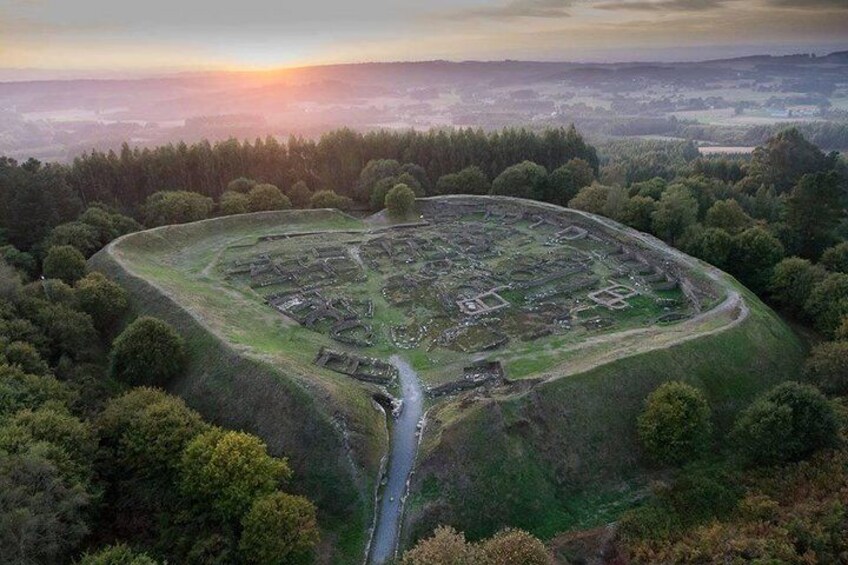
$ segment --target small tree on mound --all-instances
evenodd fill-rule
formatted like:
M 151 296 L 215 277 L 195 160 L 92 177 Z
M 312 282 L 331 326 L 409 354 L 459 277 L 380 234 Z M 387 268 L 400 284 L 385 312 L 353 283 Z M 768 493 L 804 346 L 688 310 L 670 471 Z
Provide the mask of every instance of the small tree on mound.
M 68 245 L 51 247 L 43 262 L 42 270 L 46 278 L 59 279 L 71 285 L 84 276 L 86 268 L 85 258 L 79 250 L 72 246 Z
M 291 202 L 288 197 L 281 192 L 276 186 L 269 184 L 259 184 L 252 188 L 247 195 L 248 203 L 248 207 L 251 212 L 291 209 Z
M 405 218 L 413 211 L 415 204 L 415 194 L 411 188 L 404 184 L 398 184 L 391 189 L 385 196 L 385 206 L 390 215 L 400 218 Z
M 352 204 L 351 199 L 340 195 L 331 190 L 322 190 L 314 193 L 310 199 L 310 204 L 311 208 L 335 208 L 341 210 L 348 210 Z
M 159 191 L 148 197 L 143 208 L 145 223 L 149 226 L 156 226 L 192 222 L 208 218 L 214 207 L 214 203 L 212 199 L 196 192 L 184 191 Z
M 309 206 L 311 195 L 312 197 L 312 192 L 304 181 L 298 181 L 291 186 L 287 193 L 293 207 L 298 208 L 305 208 Z
M 178 335 L 170 325 L 158 319 L 150 317 L 140 317 L 129 325 L 114 341 L 111 359 L 111 373 L 114 378 L 133 385 L 155 385 L 162 386 L 181 373 L 185 365 L 186 357 L 184 340 Z
M 750 461 L 760 464 L 770 464 L 803 459 L 820 449 L 835 445 L 838 439 L 839 420 L 833 404 L 813 386 L 794 382 L 787 382 L 774 388 L 749 406 L 739 417 L 734 427 L 733 435 L 740 450 Z
M 708 446 L 711 431 L 710 410 L 705 398 L 699 390 L 685 383 L 674 381 L 664 383 L 648 396 L 645 403 L 645 408 L 638 418 L 637 425 L 639 438 L 650 455 L 659 462 L 678 465 L 698 457 Z
M 524 565 L 550 565 L 553 561 L 545 545 L 537 538 L 525 531 L 518 529 L 505 529 L 483 542 L 481 547 L 485 558 L 486 565 L 508 565 L 520 563 Z
M 227 183 L 227 191 L 230 191 L 239 193 L 246 194 L 253 188 L 257 185 L 257 181 L 244 177 L 239 177 Z
M 219 203 L 219 210 L 221 215 L 231 215 L 247 213 L 249 210 L 249 199 L 247 195 L 242 193 L 228 190 L 221 195 Z
M 306 497 L 290 495 L 282 492 L 276 492 L 256 499 L 242 520 L 242 531 L 239 548 L 247 562 L 262 565 L 305 562 L 319 539 L 315 507 Z

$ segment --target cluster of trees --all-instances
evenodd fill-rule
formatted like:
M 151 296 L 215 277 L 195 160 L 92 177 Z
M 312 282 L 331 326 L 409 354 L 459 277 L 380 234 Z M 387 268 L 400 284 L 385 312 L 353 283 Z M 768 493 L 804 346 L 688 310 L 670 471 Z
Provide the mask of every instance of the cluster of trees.
M 121 328 L 130 306 L 125 290 L 98 272 L 87 272 L 82 251 L 71 245 L 50 246 L 39 270 L 45 277 L 32 279 L 33 267 L 26 261 L 19 270 L 0 259 L 0 561 L 7 563 L 62 563 L 77 559 L 85 565 L 124 563 L 151 565 L 158 563 L 294 563 L 309 560 L 318 539 L 317 511 L 310 500 L 283 491 L 292 473 L 286 460 L 270 456 L 263 441 L 250 434 L 222 429 L 208 423 L 180 399 L 148 385 L 164 386 L 185 371 L 187 349 L 178 332 L 160 320 L 142 317 Z M 88 217 L 72 227 L 90 226 Z M 59 231 L 58 227 L 44 237 L 49 240 Z M 102 229 L 111 229 L 112 223 L 101 222 Z
M 428 179 L 435 180 L 473 165 L 479 166 L 490 179 L 507 167 L 525 160 L 532 160 L 552 170 L 574 157 L 584 158 L 597 170 L 598 159 L 594 149 L 572 128 L 559 128 L 536 133 L 521 129 L 508 129 L 493 133 L 470 129 L 418 131 L 377 131 L 363 134 L 346 129 L 331 132 L 314 141 L 294 137 L 282 144 L 272 137 L 250 143 L 241 143 L 235 140 L 212 144 L 204 141 L 190 146 L 183 143 L 152 149 L 132 149 L 126 145 L 119 153 L 94 152 L 80 157 L 66 172 L 67 185 L 86 202 L 100 201 L 118 205 L 129 212 L 142 204 L 150 195 L 167 187 L 176 187 L 217 199 L 232 179 L 244 176 L 288 190 L 300 180 L 317 190 L 333 190 L 344 196 L 354 197 L 360 173 L 370 160 L 388 159 L 417 164 Z
M 627 559 L 639 562 L 737 561 L 741 560 L 837 562 L 848 548 L 844 535 L 848 522 L 846 490 L 848 483 L 848 452 L 844 445 L 844 399 L 848 393 L 848 341 L 825 342 L 812 350 L 803 376 L 807 382 L 785 382 L 762 394 L 738 415 L 730 431 L 721 439 L 717 437 L 707 397 L 697 388 L 682 382 L 666 382 L 649 395 L 637 422 L 638 437 L 646 453 L 657 463 L 677 469 L 671 479 L 655 485 L 653 496 L 643 505 L 624 514 L 620 522 L 620 549 Z M 817 383 L 834 396 L 829 398 L 810 382 Z
M 764 298 L 768 298 L 776 265 L 788 256 L 817 261 L 829 247 L 841 241 L 845 227 L 846 183 L 845 165 L 834 154 L 826 155 L 807 141 L 794 129 L 779 134 L 754 152 L 750 162 L 696 159 L 687 165 L 678 164 L 647 180 L 609 184 L 595 183 L 582 189 L 569 203 L 571 207 L 611 217 L 639 230 L 651 233 L 687 252 L 731 273 Z M 602 167 L 601 178 L 630 177 L 632 172 L 609 172 L 607 166 L 619 168 L 617 163 Z M 818 306 L 811 305 L 814 316 Z
M 488 538 L 472 544 L 466 540 L 464 534 L 449 527 L 442 526 L 435 529 L 431 537 L 421 540 L 412 548 L 405 552 L 401 560 L 401 565 L 435 565 L 439 564 L 466 565 L 511 565 L 520 563 L 524 565 L 551 565 L 553 561 L 550 553 L 542 542 L 527 532 L 517 529 L 505 529 Z

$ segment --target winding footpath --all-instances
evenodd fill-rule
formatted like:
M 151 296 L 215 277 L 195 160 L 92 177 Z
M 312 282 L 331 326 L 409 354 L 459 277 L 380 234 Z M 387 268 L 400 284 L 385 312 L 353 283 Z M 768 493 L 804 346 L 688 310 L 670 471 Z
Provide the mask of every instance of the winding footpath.
M 400 414 L 393 424 L 386 484 L 380 501 L 375 529 L 372 540 L 368 562 L 374 565 L 380 565 L 394 558 L 397 549 L 404 504 L 410 475 L 414 466 L 418 444 L 418 426 L 423 414 L 424 396 L 423 389 L 417 375 L 409 364 L 398 356 L 393 355 L 390 362 L 398 368 L 403 402 Z

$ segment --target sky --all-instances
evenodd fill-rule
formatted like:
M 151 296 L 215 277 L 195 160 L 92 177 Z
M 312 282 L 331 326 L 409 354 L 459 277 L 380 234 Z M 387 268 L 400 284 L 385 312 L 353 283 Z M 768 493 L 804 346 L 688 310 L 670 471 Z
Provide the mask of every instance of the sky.
M 56 73 L 78 73 L 231 70 L 263 70 L 316 64 L 444 59 L 451 60 L 499 60 L 506 59 L 574 61 L 687 60 L 762 53 L 819 52 L 848 48 L 848 0 L 327 0 L 241 0 L 222 2 L 211 0 L 0 0 L 0 68 L 37 70 Z

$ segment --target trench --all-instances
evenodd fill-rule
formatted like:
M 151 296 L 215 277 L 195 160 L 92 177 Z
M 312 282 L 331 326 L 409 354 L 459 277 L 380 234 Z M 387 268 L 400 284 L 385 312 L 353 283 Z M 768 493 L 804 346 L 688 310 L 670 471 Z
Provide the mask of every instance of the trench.
M 422 417 L 424 404 L 423 389 L 418 376 L 409 364 L 397 355 L 393 355 L 389 361 L 398 369 L 403 404 L 399 416 L 393 423 L 391 436 L 389 460 L 386 473 L 386 483 L 379 502 L 376 524 L 372 540 L 368 562 L 373 565 L 381 565 L 394 558 L 397 550 L 409 478 L 414 466 L 418 445 L 418 427 Z

